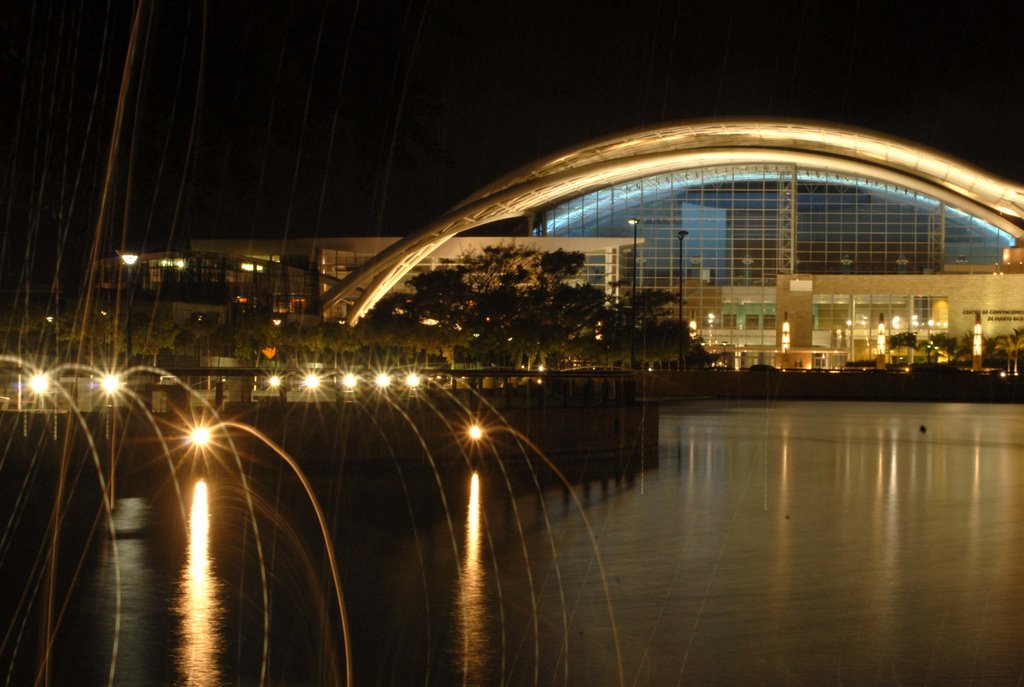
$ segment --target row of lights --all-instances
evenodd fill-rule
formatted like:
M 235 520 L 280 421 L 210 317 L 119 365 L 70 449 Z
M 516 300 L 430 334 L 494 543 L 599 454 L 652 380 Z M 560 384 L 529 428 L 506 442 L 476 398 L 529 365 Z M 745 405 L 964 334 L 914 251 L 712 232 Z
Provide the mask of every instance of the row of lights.
M 27 382 L 27 387 L 34 393 L 38 395 L 46 394 L 50 389 L 50 379 L 48 374 L 40 372 L 31 375 Z M 116 374 L 106 374 L 100 378 L 98 386 L 107 395 L 114 395 L 122 388 L 123 382 L 120 376 Z M 322 387 L 324 383 L 323 377 L 314 373 L 308 373 L 302 378 L 301 387 L 307 390 L 314 391 Z M 373 378 L 373 385 L 380 389 L 385 389 L 391 386 L 394 381 L 393 376 L 382 371 Z M 404 376 L 404 384 L 407 388 L 414 389 L 419 388 L 423 383 L 423 377 L 414 371 Z M 351 372 L 343 376 L 340 381 L 341 386 L 347 390 L 354 390 L 359 386 L 360 378 Z M 279 389 L 284 383 L 284 379 L 278 375 L 273 375 L 267 379 L 268 388 Z
M 48 392 L 50 387 L 49 375 L 43 373 L 35 373 L 28 379 L 28 387 L 35 394 L 42 395 Z M 123 382 L 118 374 L 106 374 L 101 379 L 99 385 L 105 394 L 113 396 L 122 388 Z M 205 446 L 210 442 L 211 433 L 208 427 L 196 426 L 190 433 L 190 439 L 196 446 Z M 303 387 L 314 391 L 322 385 L 322 378 L 318 375 L 310 373 L 303 378 Z M 474 441 L 478 441 L 484 437 L 483 427 L 473 422 L 467 429 L 467 436 Z M 373 381 L 378 388 L 387 388 L 392 382 L 391 376 L 386 373 L 379 373 Z M 406 376 L 405 383 L 408 388 L 418 388 L 423 378 L 413 371 Z M 347 389 L 355 389 L 358 384 L 358 377 L 350 373 L 342 377 L 342 385 Z M 273 376 L 267 381 L 270 386 L 275 388 L 281 385 L 281 377 Z
M 202 448 L 210 444 L 212 437 L 212 433 L 209 427 L 203 425 L 199 425 L 192 428 L 189 434 L 189 441 L 197 447 Z M 483 439 L 485 434 L 483 427 L 477 423 L 472 423 L 466 430 L 466 434 L 470 440 L 477 442 Z
M 316 391 L 324 385 L 324 377 L 315 373 L 308 373 L 302 377 L 300 385 L 303 389 L 310 391 Z M 382 390 L 391 387 L 395 380 L 392 375 L 385 372 L 380 372 L 374 377 L 372 382 L 375 387 Z M 353 391 L 360 385 L 360 377 L 351 372 L 341 376 L 340 385 L 347 391 Z M 405 377 L 403 381 L 406 388 L 417 389 L 423 384 L 423 377 L 415 372 L 410 372 Z M 278 375 L 272 375 L 267 380 L 267 386 L 272 389 L 280 389 L 284 383 L 284 379 Z
M 30 391 L 37 395 L 43 395 L 49 392 L 50 388 L 50 378 L 48 374 L 40 372 L 32 374 L 29 378 L 26 384 Z M 121 388 L 123 383 L 119 375 L 113 374 L 108 374 L 101 377 L 99 383 L 99 387 L 106 395 L 111 396 L 117 393 Z

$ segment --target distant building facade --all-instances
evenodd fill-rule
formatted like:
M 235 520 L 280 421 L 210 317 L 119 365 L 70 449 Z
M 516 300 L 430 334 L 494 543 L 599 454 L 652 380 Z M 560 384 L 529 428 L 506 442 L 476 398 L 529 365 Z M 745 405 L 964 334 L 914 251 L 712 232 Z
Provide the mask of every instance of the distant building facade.
M 676 293 L 682 281 L 686 313 L 710 347 L 724 354 L 734 367 L 780 360 L 783 323 L 789 321 L 791 365 L 829 367 L 876 356 L 878 324 L 884 321 L 887 332 L 914 331 L 922 338 L 940 333 L 962 336 L 980 316 L 986 338 L 1024 327 L 1024 279 L 1021 247 L 1024 189 L 934 151 L 874 133 L 818 123 L 757 120 L 728 120 L 676 124 L 635 131 L 585 144 L 527 166 L 485 187 L 440 219 L 375 256 L 325 294 L 325 305 L 341 300 L 350 304 L 350 317 L 358 318 L 380 295 L 401 282 L 408 268 L 455 236 L 500 219 L 524 217 L 532 237 L 605 239 L 617 245 L 588 252 L 588 279 L 628 297 L 630 289 L 660 288 Z
M 578 250 L 588 257 L 583 278 L 614 296 L 628 297 L 633 289 L 683 290 L 685 314 L 711 349 L 721 352 L 733 367 L 781 362 L 783 322 L 791 329 L 787 365 L 831 368 L 878 355 L 878 323 L 890 334 L 913 330 L 921 339 L 942 333 L 960 337 L 980 319 L 986 338 L 1024 327 L 1024 250 L 1021 246 L 1024 189 L 936 152 L 877 134 L 815 123 L 739 120 L 678 124 L 637 131 L 585 144 L 518 170 L 484 188 L 424 229 L 403 238 L 337 238 L 249 241 L 195 240 L 191 246 L 196 254 L 241 256 L 263 266 L 285 264 L 314 280 L 261 298 L 276 312 L 316 314 L 328 318 L 357 320 L 388 290 L 401 287 L 413 270 L 427 269 L 490 243 L 515 243 L 545 250 Z M 479 236 L 500 220 L 518 219 L 518 235 Z

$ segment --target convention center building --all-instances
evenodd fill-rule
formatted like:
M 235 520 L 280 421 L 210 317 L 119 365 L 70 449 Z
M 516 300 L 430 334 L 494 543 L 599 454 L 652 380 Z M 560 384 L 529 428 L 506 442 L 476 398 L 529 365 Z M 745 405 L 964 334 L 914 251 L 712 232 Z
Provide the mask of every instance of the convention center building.
M 759 363 L 828 369 L 879 355 L 879 333 L 914 332 L 922 340 L 940 333 L 961 337 L 980 323 L 984 337 L 994 337 L 1024 326 L 1024 251 L 1018 246 L 1024 224 L 1024 188 L 941 153 L 876 133 L 820 123 L 749 119 L 676 123 L 624 133 L 576 146 L 526 166 L 486 186 L 425 227 L 400 238 L 330 238 L 265 241 L 193 240 L 193 253 L 235 256 L 252 278 L 256 264 L 306 265 L 318 283 L 305 293 L 272 300 L 275 311 L 357 321 L 389 290 L 402 287 L 412 271 L 427 269 L 487 243 L 514 243 L 549 250 L 578 250 L 587 256 L 585 279 L 621 299 L 651 288 L 683 293 L 685 315 L 708 346 L 736 369 Z

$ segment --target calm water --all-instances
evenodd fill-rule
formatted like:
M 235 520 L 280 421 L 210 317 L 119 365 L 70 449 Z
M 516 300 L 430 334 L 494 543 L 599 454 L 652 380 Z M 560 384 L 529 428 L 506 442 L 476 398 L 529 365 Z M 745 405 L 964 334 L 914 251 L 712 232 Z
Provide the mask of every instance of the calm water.
M 1021 684 L 1024 674 L 1024 411 L 1012 405 L 793 403 L 692 403 L 662 408 L 660 468 L 564 489 L 540 466 L 535 476 L 482 460 L 475 484 L 464 466 L 442 466 L 439 476 L 406 473 L 324 480 L 316 484 L 332 534 L 350 624 L 355 684 L 671 685 L 676 684 Z M 252 507 L 263 547 L 256 548 L 249 506 L 229 469 L 207 473 L 208 496 L 195 498 L 191 476 L 180 501 L 165 483 L 154 493 L 124 496 L 116 512 L 123 538 L 94 545 L 80 574 L 55 650 L 54 684 L 108 684 L 112 654 L 116 656 L 114 684 L 255 684 L 324 685 L 344 674 L 341 633 L 322 540 L 308 501 L 282 470 L 252 473 Z M 25 684 L 39 632 L 14 612 L 3 648 L 7 684 Z M 31 565 L 34 550 L 14 554 Z M 118 570 L 122 594 L 113 594 Z

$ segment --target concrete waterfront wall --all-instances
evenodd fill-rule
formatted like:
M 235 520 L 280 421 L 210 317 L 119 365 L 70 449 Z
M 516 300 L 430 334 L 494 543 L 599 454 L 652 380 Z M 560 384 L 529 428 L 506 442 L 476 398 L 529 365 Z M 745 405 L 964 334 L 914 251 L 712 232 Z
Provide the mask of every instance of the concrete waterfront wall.
M 599 469 L 605 474 L 629 471 L 633 465 L 657 465 L 658 413 L 654 404 L 571 407 L 510 408 L 499 411 L 420 400 L 399 403 L 318 403 L 286 404 L 271 402 L 226 407 L 222 416 L 252 427 L 288 452 L 304 470 L 314 473 L 331 473 L 350 468 L 436 467 L 441 470 L 499 458 L 510 463 L 550 464 L 576 478 Z M 174 413 L 154 413 L 163 441 L 143 414 L 120 408 L 115 422 L 105 413 L 86 413 L 81 418 L 88 428 L 85 432 L 74 415 L 64 412 L 0 412 L 0 430 L 7 439 L 4 456 L 9 465 L 42 465 L 54 473 L 63 454 L 75 471 L 84 468 L 94 472 L 91 446 L 95 447 L 102 470 L 108 472 L 111 453 L 119 455 L 119 473 L 147 469 L 166 471 L 167 461 L 159 455 L 163 444 L 169 448 L 174 466 L 190 455 L 186 426 Z M 262 441 L 244 430 L 228 430 L 239 453 L 271 466 L 278 460 Z M 485 431 L 477 442 L 468 437 L 468 427 L 475 420 Z M 214 452 L 227 453 L 222 437 L 216 436 Z
M 845 400 L 984 402 L 1014 403 L 1024 401 L 1024 377 L 1003 377 L 997 374 L 960 371 L 900 372 L 853 371 L 832 372 L 824 371 L 732 371 L 695 370 L 691 371 L 643 373 L 638 380 L 638 394 L 645 398 L 672 397 L 700 397 Z
M 462 407 L 417 403 L 371 407 L 361 404 L 324 404 L 280 406 L 259 403 L 239 419 L 260 430 L 312 470 L 331 470 L 343 464 L 350 466 L 390 465 L 429 466 L 432 462 L 442 468 L 500 457 L 508 461 L 550 461 L 559 468 L 575 470 L 591 462 L 626 469 L 632 460 L 642 458 L 649 467 L 657 464 L 658 424 L 657 407 L 649 404 L 597 407 L 513 408 L 495 411 L 481 409 L 471 412 Z M 483 437 L 476 441 L 469 438 L 468 427 L 476 421 L 483 430 Z M 246 447 L 255 451 L 259 447 L 251 441 Z

